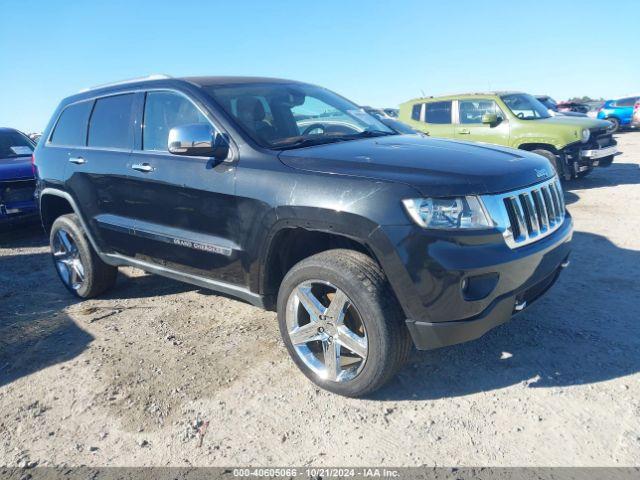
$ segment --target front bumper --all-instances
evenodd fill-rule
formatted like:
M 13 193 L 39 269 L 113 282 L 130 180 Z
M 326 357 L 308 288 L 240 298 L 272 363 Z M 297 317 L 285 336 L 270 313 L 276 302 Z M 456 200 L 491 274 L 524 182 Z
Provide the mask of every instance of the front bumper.
M 383 265 L 392 286 L 408 318 L 406 323 L 417 349 L 433 349 L 476 339 L 494 327 L 503 323 L 544 294 L 555 282 L 568 260 L 573 229 L 571 217 L 567 214 L 564 223 L 556 232 L 534 243 L 515 249 L 509 249 L 500 238 L 478 240 L 470 235 L 466 240 L 428 239 L 414 231 L 401 240 L 403 227 L 385 227 L 385 233 L 391 234 L 401 265 Z M 464 280 L 481 279 L 478 284 L 488 283 L 487 291 L 472 298 L 465 298 Z
M 581 150 L 580 155 L 583 159 L 597 160 L 605 157 L 617 155 L 620 153 L 616 146 L 611 146 L 606 148 L 594 149 L 589 149 Z

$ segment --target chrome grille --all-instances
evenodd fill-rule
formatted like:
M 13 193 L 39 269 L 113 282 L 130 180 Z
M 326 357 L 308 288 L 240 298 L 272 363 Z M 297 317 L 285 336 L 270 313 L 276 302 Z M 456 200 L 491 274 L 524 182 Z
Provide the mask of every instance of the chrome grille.
M 498 227 L 502 231 L 507 245 L 511 248 L 517 248 L 531 243 L 543 238 L 559 228 L 565 217 L 565 207 L 562 189 L 556 176 L 552 179 L 524 189 L 497 195 L 487 195 L 482 197 L 486 208 Z

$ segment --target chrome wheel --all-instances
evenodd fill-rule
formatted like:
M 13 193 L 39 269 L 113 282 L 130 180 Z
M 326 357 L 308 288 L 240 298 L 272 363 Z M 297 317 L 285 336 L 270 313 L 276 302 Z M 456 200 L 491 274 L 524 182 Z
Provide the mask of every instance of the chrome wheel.
M 60 228 L 56 233 L 53 239 L 52 247 L 55 264 L 61 278 L 66 285 L 77 291 L 81 287 L 85 277 L 85 270 L 81 260 L 79 251 L 73 237 L 66 231 Z
M 298 285 L 289 296 L 286 313 L 287 333 L 296 353 L 302 362 L 322 379 L 337 382 L 343 382 L 354 379 L 362 370 L 367 359 L 368 343 L 366 330 L 360 314 L 345 293 L 330 283 L 318 280 L 309 280 Z

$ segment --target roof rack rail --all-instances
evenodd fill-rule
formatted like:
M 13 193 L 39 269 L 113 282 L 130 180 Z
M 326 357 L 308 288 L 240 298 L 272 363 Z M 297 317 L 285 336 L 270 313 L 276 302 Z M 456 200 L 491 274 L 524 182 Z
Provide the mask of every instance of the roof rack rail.
M 148 80 L 154 80 L 167 79 L 174 78 L 169 75 L 163 74 L 152 74 L 147 76 L 127 79 L 98 85 L 86 88 L 80 90 L 79 93 L 83 93 L 89 91 L 102 88 L 116 86 L 136 82 Z

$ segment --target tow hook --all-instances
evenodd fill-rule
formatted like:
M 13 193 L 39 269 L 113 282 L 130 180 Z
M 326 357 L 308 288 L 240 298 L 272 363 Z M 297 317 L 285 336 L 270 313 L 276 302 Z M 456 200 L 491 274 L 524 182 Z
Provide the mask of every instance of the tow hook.
M 519 301 L 517 299 L 514 307 L 514 311 L 519 312 L 523 310 L 527 305 L 527 302 L 525 301 Z

